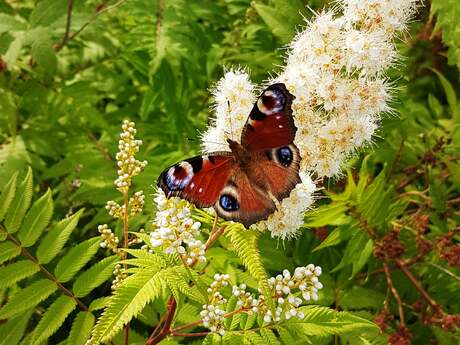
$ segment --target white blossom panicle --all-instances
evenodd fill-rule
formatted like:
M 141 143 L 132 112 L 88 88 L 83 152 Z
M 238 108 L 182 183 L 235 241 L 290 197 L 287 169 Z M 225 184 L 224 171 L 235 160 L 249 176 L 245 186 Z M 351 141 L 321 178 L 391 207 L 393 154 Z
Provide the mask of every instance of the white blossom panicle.
M 111 289 L 114 290 L 118 287 L 120 286 L 124 279 L 128 277 L 128 273 L 126 269 L 120 264 L 116 264 L 114 268 L 114 269 L 113 273 L 115 277 L 111 285 Z
M 193 220 L 191 216 L 191 207 L 190 203 L 177 197 L 167 198 L 160 188 L 155 199 L 158 209 L 154 223 L 155 229 L 150 235 L 151 243 L 153 247 L 162 247 L 165 253 L 170 254 L 176 253 L 180 255 L 188 265 L 191 265 L 197 260 L 201 262 L 206 262 L 205 251 L 205 245 L 202 241 L 197 239 L 201 232 L 201 223 Z
M 107 248 L 111 250 L 115 253 L 119 253 L 118 243 L 119 245 L 119 240 L 112 231 L 113 230 L 109 229 L 107 224 L 103 224 L 98 226 L 98 231 L 101 235 L 102 241 L 100 244 L 101 249 L 102 248 Z
M 140 145 L 142 145 L 142 141 L 135 139 L 136 130 L 134 122 L 130 122 L 125 120 L 122 125 L 122 133 L 121 133 L 118 147 L 119 151 L 116 155 L 118 170 L 118 177 L 114 182 L 118 190 L 123 193 L 127 191 L 131 185 L 133 177 L 141 173 L 147 164 L 147 161 L 142 161 L 136 160 L 134 156 L 139 150 Z
M 242 130 L 249 114 L 256 99 L 254 91 L 254 85 L 250 82 L 248 74 L 244 70 L 237 69 L 228 71 L 222 79 L 217 84 L 213 91 L 215 105 L 214 109 L 215 117 L 212 121 L 211 125 L 202 137 L 202 145 L 204 153 L 229 150 L 228 144 L 226 140 L 228 138 L 239 142 Z
M 208 328 L 213 332 L 217 332 L 221 335 L 225 334 L 224 322 L 225 306 L 227 302 L 227 299 L 223 297 L 220 291 L 223 287 L 228 286 L 229 274 L 215 274 L 214 279 L 207 291 L 209 295 L 209 299 L 208 303 L 202 306 L 202 310 L 199 315 L 202 317 L 203 325 Z
M 285 84 L 289 92 L 295 96 L 292 105 L 293 116 L 297 130 L 294 142 L 300 151 L 302 172 L 308 175 L 313 173 L 319 177 L 332 177 L 340 174 L 345 161 L 360 148 L 371 143 L 374 134 L 379 126 L 382 114 L 390 112 L 391 88 L 385 72 L 399 60 L 394 41 L 398 38 L 398 33 L 405 31 L 421 0 L 337 0 L 338 5 L 335 9 L 316 14 L 296 36 L 289 45 L 284 66 L 280 74 L 269 80 L 267 84 L 280 82 Z M 205 153 L 227 149 L 225 139 L 229 137 L 237 142 L 255 99 L 254 93 L 255 87 L 250 81 L 248 74 L 240 70 L 229 70 L 218 83 L 214 92 L 215 106 L 215 118 L 203 137 L 203 146 Z M 268 228 L 275 237 L 288 238 L 295 235 L 295 228 L 302 225 L 302 213 L 311 205 L 314 188 L 309 178 L 303 177 L 303 185 L 293 190 L 290 196 L 281 203 L 280 209 L 267 220 L 255 225 L 255 229 Z
M 303 320 L 304 316 L 302 310 L 298 308 L 303 304 L 318 300 L 318 291 L 324 287 L 318 279 L 322 272 L 321 267 L 310 264 L 304 267 L 297 267 L 292 275 L 286 268 L 283 272 L 275 277 L 271 277 L 268 282 L 276 307 L 274 316 L 271 310 L 266 305 L 263 295 L 259 292 L 258 296 L 250 292 L 246 291 L 247 287 L 245 284 L 236 285 L 232 287 L 232 292 L 233 298 L 236 298 L 236 307 L 232 314 L 236 313 L 259 314 L 263 319 L 266 324 L 290 319 L 295 317 Z M 226 316 L 227 304 L 229 300 L 222 295 L 221 290 L 228 285 L 229 275 L 224 275 L 216 274 L 213 281 L 208 289 L 209 299 L 208 303 L 202 306 L 202 310 L 200 314 L 202 318 L 203 326 L 209 328 L 212 332 L 216 332 L 222 335 L 225 334 L 225 326 L 224 321 Z
M 316 188 L 316 187 L 309 175 L 300 172 L 301 181 L 291 192 L 290 196 L 282 200 L 282 201 L 275 212 L 269 216 L 267 220 L 259 222 L 251 226 L 252 229 L 262 230 L 267 229 L 270 231 L 272 237 L 278 237 L 282 239 L 288 239 L 295 236 L 299 228 L 303 225 L 305 212 L 310 208 L 314 201 L 313 194 Z

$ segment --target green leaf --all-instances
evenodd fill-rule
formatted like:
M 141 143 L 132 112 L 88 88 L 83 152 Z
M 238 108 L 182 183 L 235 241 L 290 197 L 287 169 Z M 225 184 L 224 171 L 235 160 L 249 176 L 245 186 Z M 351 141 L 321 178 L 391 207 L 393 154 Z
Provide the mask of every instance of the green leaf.
M 355 227 L 356 224 L 346 224 L 348 225 L 344 225 L 340 226 L 333 230 L 323 242 L 315 248 L 314 248 L 313 252 L 327 247 L 334 246 L 349 238 L 350 238 L 354 231 Z
M 22 245 L 25 247 L 29 247 L 33 245 L 41 235 L 43 231 L 48 224 L 52 216 L 53 212 L 53 205 L 52 194 L 50 188 L 46 193 L 32 205 L 25 218 L 18 235 Z
M 54 271 L 56 278 L 61 282 L 66 282 L 70 280 L 96 253 L 99 248 L 99 245 L 101 241 L 101 237 L 96 237 L 85 241 L 74 247 L 59 261 Z
M 344 203 L 335 203 L 333 204 L 326 205 L 319 207 L 316 211 L 309 212 L 308 217 L 305 223 L 305 226 L 310 227 L 322 227 L 328 225 L 339 225 L 343 224 L 348 221 L 349 217 L 345 215 L 348 210 L 348 206 Z
M 32 12 L 29 19 L 30 25 L 32 28 L 40 26 L 48 26 L 52 24 L 66 14 L 67 6 L 67 1 L 45 0 L 40 2 L 39 2 Z
M 24 335 L 28 322 L 32 314 L 32 310 L 29 310 L 8 320 L 6 323 L 0 326 L 0 345 L 15 345 L 19 344 L 21 340 Z
M 25 30 L 26 26 L 24 22 L 20 21 L 16 18 L 10 15 L 8 15 L 4 13 L 0 13 L 0 33 L 7 32 L 11 32 L 16 31 Z
M 37 326 L 34 330 L 31 337 L 31 345 L 38 345 L 49 338 L 52 335 L 60 328 L 69 314 L 73 311 L 77 304 L 75 300 L 65 295 L 61 295 L 48 307 L 42 317 Z
M 377 310 L 380 309 L 383 303 L 385 296 L 379 292 L 372 289 L 362 287 L 358 286 L 352 286 L 351 289 L 343 291 L 343 296 L 340 297 L 340 306 L 347 309 L 355 309 L 373 308 Z
M 8 232 L 12 233 L 16 232 L 19 228 L 26 212 L 30 204 L 32 196 L 33 181 L 32 180 L 32 172 L 31 168 L 29 168 L 26 176 L 19 186 L 17 190 L 14 198 L 8 211 L 6 215 L 5 221 L 5 225 Z
M 267 275 L 257 245 L 257 241 L 260 236 L 259 232 L 245 230 L 241 224 L 235 224 L 229 226 L 225 229 L 225 233 L 234 247 L 236 252 L 243 263 L 250 273 L 259 283 L 259 287 L 261 290 L 270 309 L 273 309 L 272 313 L 274 313 L 274 303 L 271 296 L 271 291 L 267 279 Z
M 49 231 L 41 242 L 37 250 L 37 257 L 38 261 L 42 264 L 46 264 L 52 261 L 55 257 L 61 250 L 64 246 L 68 239 L 71 233 L 75 228 L 81 215 L 85 209 L 80 209 L 77 213 L 63 220 L 58 223 Z
M 270 345 L 281 345 L 281 343 L 276 337 L 272 330 L 271 330 L 267 328 L 261 328 L 260 331 L 261 336 L 262 336 L 265 341 L 265 344 Z
M 187 272 L 185 266 L 177 266 L 168 268 L 162 271 L 162 278 L 165 282 L 172 292 L 177 301 L 181 299 L 179 293 L 181 293 L 192 300 L 197 302 L 201 304 L 205 304 L 207 300 L 198 290 L 196 286 L 190 286 L 190 277 Z
M 364 266 L 367 262 L 373 251 L 373 240 L 369 239 L 364 247 L 360 252 L 360 254 L 357 260 L 353 261 L 353 264 L 352 277 L 358 273 Z
M 31 52 L 32 56 L 38 64 L 47 74 L 52 75 L 56 72 L 57 66 L 57 59 L 56 52 L 53 48 L 53 43 L 50 38 L 50 37 L 42 33 L 32 42 Z
M 159 297 L 163 289 L 163 281 L 161 278 L 161 272 L 152 273 L 147 270 L 142 270 L 129 276 L 123 281 L 122 285 L 117 288 L 110 299 L 109 304 L 102 315 L 98 320 L 96 325 L 92 333 L 91 344 L 96 344 L 109 340 L 127 323 L 134 317 L 142 311 L 146 304 Z
M 0 319 L 7 319 L 24 311 L 33 308 L 48 297 L 57 290 L 57 285 L 53 282 L 47 279 L 42 279 L 36 281 L 30 285 L 16 293 L 0 310 Z
M 18 174 L 16 171 L 11 177 L 7 184 L 5 186 L 0 197 L 0 221 L 2 221 L 14 197 L 16 189 L 16 183 Z
M 17 246 L 11 242 L 6 242 L 4 243 L 0 243 L 0 264 L 4 263 L 4 262 L 13 258 L 17 256 L 21 253 L 21 249 Z
M 453 116 L 455 116 L 457 111 L 457 99 L 455 90 L 449 80 L 443 76 L 440 72 L 435 69 L 431 69 L 438 77 L 445 92 L 449 107 Z
M 304 319 L 293 318 L 286 322 L 286 328 L 295 330 L 295 332 L 300 332 L 307 336 L 321 336 L 338 334 L 338 335 L 360 330 L 371 329 L 375 329 L 378 327 L 372 322 L 347 312 L 339 312 L 326 307 L 314 306 L 308 306 L 299 308 L 305 315 Z
M 66 341 L 66 345 L 85 345 L 90 336 L 91 330 L 95 322 L 95 316 L 90 312 L 85 312 L 81 312 L 75 317 L 69 336 Z
M 106 281 L 112 276 L 115 264 L 119 259 L 118 255 L 114 255 L 106 258 L 99 262 L 95 264 L 90 268 L 81 274 L 74 282 L 72 290 L 76 297 L 82 297 L 88 295 L 92 290 L 100 285 Z
M 0 288 L 4 288 L 12 286 L 19 281 L 26 278 L 31 276 L 40 270 L 38 265 L 35 264 L 28 260 L 21 260 L 0 268 Z

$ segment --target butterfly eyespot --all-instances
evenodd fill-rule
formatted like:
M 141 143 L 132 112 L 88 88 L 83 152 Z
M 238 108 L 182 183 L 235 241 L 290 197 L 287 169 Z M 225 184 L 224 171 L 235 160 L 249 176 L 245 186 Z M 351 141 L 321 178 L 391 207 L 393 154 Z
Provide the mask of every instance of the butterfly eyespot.
M 292 163 L 293 159 L 293 154 L 292 150 L 288 147 L 287 146 L 285 147 L 279 148 L 276 153 L 278 162 L 284 166 L 288 166 Z
M 264 92 L 257 102 L 257 107 L 263 114 L 267 115 L 271 115 L 279 112 L 283 110 L 286 101 L 283 93 L 275 89 L 271 89 L 273 90 L 268 90 Z
M 179 164 L 168 169 L 164 175 L 163 180 L 164 184 L 168 187 L 170 191 L 178 191 L 184 189 L 189 183 L 193 177 L 193 168 L 191 164 L 184 161 Z
M 227 211 L 228 212 L 235 211 L 239 209 L 239 204 L 235 197 L 234 197 L 231 195 L 227 194 L 223 194 L 220 198 L 219 201 L 219 203 L 223 210 Z

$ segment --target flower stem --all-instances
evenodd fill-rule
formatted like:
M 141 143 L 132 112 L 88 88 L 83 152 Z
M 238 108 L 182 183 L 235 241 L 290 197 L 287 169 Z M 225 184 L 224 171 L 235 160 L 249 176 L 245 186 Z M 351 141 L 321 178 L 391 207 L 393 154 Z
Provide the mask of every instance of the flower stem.
M 129 233 L 128 219 L 128 215 L 129 197 L 128 190 L 124 190 L 123 194 L 124 198 L 124 202 L 123 223 L 123 249 L 127 249 L 129 245 L 128 231 Z M 125 325 L 124 334 L 124 345 L 129 345 L 129 329 L 130 325 L 129 322 Z M 125 260 L 127 256 L 127 252 L 123 250 L 122 257 L 123 255 L 123 260 Z M 127 265 L 125 261 L 124 266 L 125 272 L 127 269 Z

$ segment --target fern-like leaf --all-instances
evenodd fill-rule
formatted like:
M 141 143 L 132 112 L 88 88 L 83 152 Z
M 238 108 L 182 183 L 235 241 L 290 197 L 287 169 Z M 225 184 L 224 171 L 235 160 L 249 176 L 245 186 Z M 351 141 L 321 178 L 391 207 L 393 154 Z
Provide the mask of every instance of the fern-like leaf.
M 18 237 L 24 247 L 29 247 L 33 245 L 41 235 L 43 231 L 48 224 L 52 216 L 53 212 L 53 205 L 52 194 L 49 188 L 48 191 L 40 198 L 35 202 L 26 215 L 23 223 L 20 230 L 19 229 Z
M 260 333 L 267 345 L 281 345 L 281 343 L 275 335 L 272 330 L 271 330 L 267 328 L 261 328 Z
M 35 264 L 28 260 L 21 260 L 4 267 L 0 268 L 0 288 L 4 288 L 12 286 L 19 281 L 26 278 L 31 276 L 39 271 L 39 266 Z
M 37 250 L 37 258 L 41 264 L 46 264 L 52 261 L 55 257 L 62 249 L 67 241 L 71 233 L 75 228 L 78 222 L 78 221 L 84 210 L 82 209 L 73 215 L 67 218 L 62 220 L 58 223 L 49 231 L 41 242 Z
M 91 344 L 97 344 L 110 339 L 128 322 L 139 313 L 140 313 L 147 303 L 159 297 L 164 287 L 161 277 L 161 271 L 152 274 L 149 270 L 142 270 L 130 276 L 123 281 L 122 285 L 115 290 L 114 294 L 110 299 L 109 304 L 102 315 L 99 319 L 92 333 Z
M 0 197 L 0 221 L 2 221 L 14 197 L 16 191 L 17 179 L 18 173 L 17 172 L 12 175 L 12 176 L 8 182 L 5 186 Z
M 80 312 L 75 318 L 73 322 L 71 330 L 69 336 L 66 341 L 66 344 L 71 345 L 85 345 L 90 335 L 93 326 L 95 322 L 95 316 L 90 312 Z
M 32 335 L 31 345 L 38 345 L 47 339 L 59 329 L 64 322 L 68 315 L 73 311 L 77 304 L 75 300 L 65 295 L 61 295 L 49 306 L 33 332 Z
M 259 287 L 262 292 L 269 307 L 274 312 L 275 307 L 272 299 L 270 290 L 267 279 L 268 279 L 257 244 L 258 239 L 260 235 L 260 232 L 252 231 L 247 231 L 239 224 L 235 224 L 226 228 L 225 234 L 227 235 L 235 249 L 235 250 L 245 266 L 253 277 L 257 279 L 259 283 Z
M 100 237 L 95 237 L 83 242 L 78 245 L 74 247 L 62 258 L 57 265 L 54 272 L 57 279 L 61 282 L 66 282 L 70 280 L 95 254 L 99 248 L 99 244 L 101 240 Z
M 74 282 L 72 290 L 77 297 L 83 297 L 90 293 L 93 289 L 105 282 L 108 278 L 112 276 L 115 263 L 119 260 L 118 256 L 114 255 L 106 258 L 101 261 L 97 263 L 87 270 L 80 275 Z
M 174 266 L 166 269 L 162 271 L 162 278 L 170 289 L 176 299 L 179 300 L 180 298 L 179 294 L 181 293 L 186 296 L 192 300 L 202 304 L 206 304 L 206 299 L 198 290 L 196 286 L 190 286 L 188 274 L 184 266 Z
M 18 345 L 23 336 L 28 322 L 32 314 L 32 309 L 22 314 L 16 316 L 9 320 L 4 324 L 0 326 L 0 345 Z
M 308 306 L 300 308 L 305 315 L 304 319 L 291 319 L 285 324 L 288 329 L 307 335 L 314 336 L 321 336 L 339 334 L 337 335 L 348 333 L 354 331 L 366 329 L 377 329 L 376 325 L 370 321 L 346 312 L 339 312 L 326 307 L 316 306 Z
M 11 242 L 3 242 L 5 243 L 0 243 L 0 264 L 4 263 L 4 262 L 13 258 L 17 256 L 21 253 L 21 249 L 17 246 L 15 245 Z
M 6 228 L 9 233 L 13 233 L 18 230 L 25 214 L 30 205 L 32 197 L 33 181 L 32 172 L 31 168 L 29 168 L 26 176 L 22 183 L 18 187 L 14 198 L 6 214 L 5 223 Z
M 57 289 L 57 285 L 53 282 L 47 279 L 41 279 L 33 283 L 20 291 L 11 297 L 7 303 L 0 310 L 0 320 L 9 318 L 22 312 L 29 309 L 33 308 L 52 294 Z

